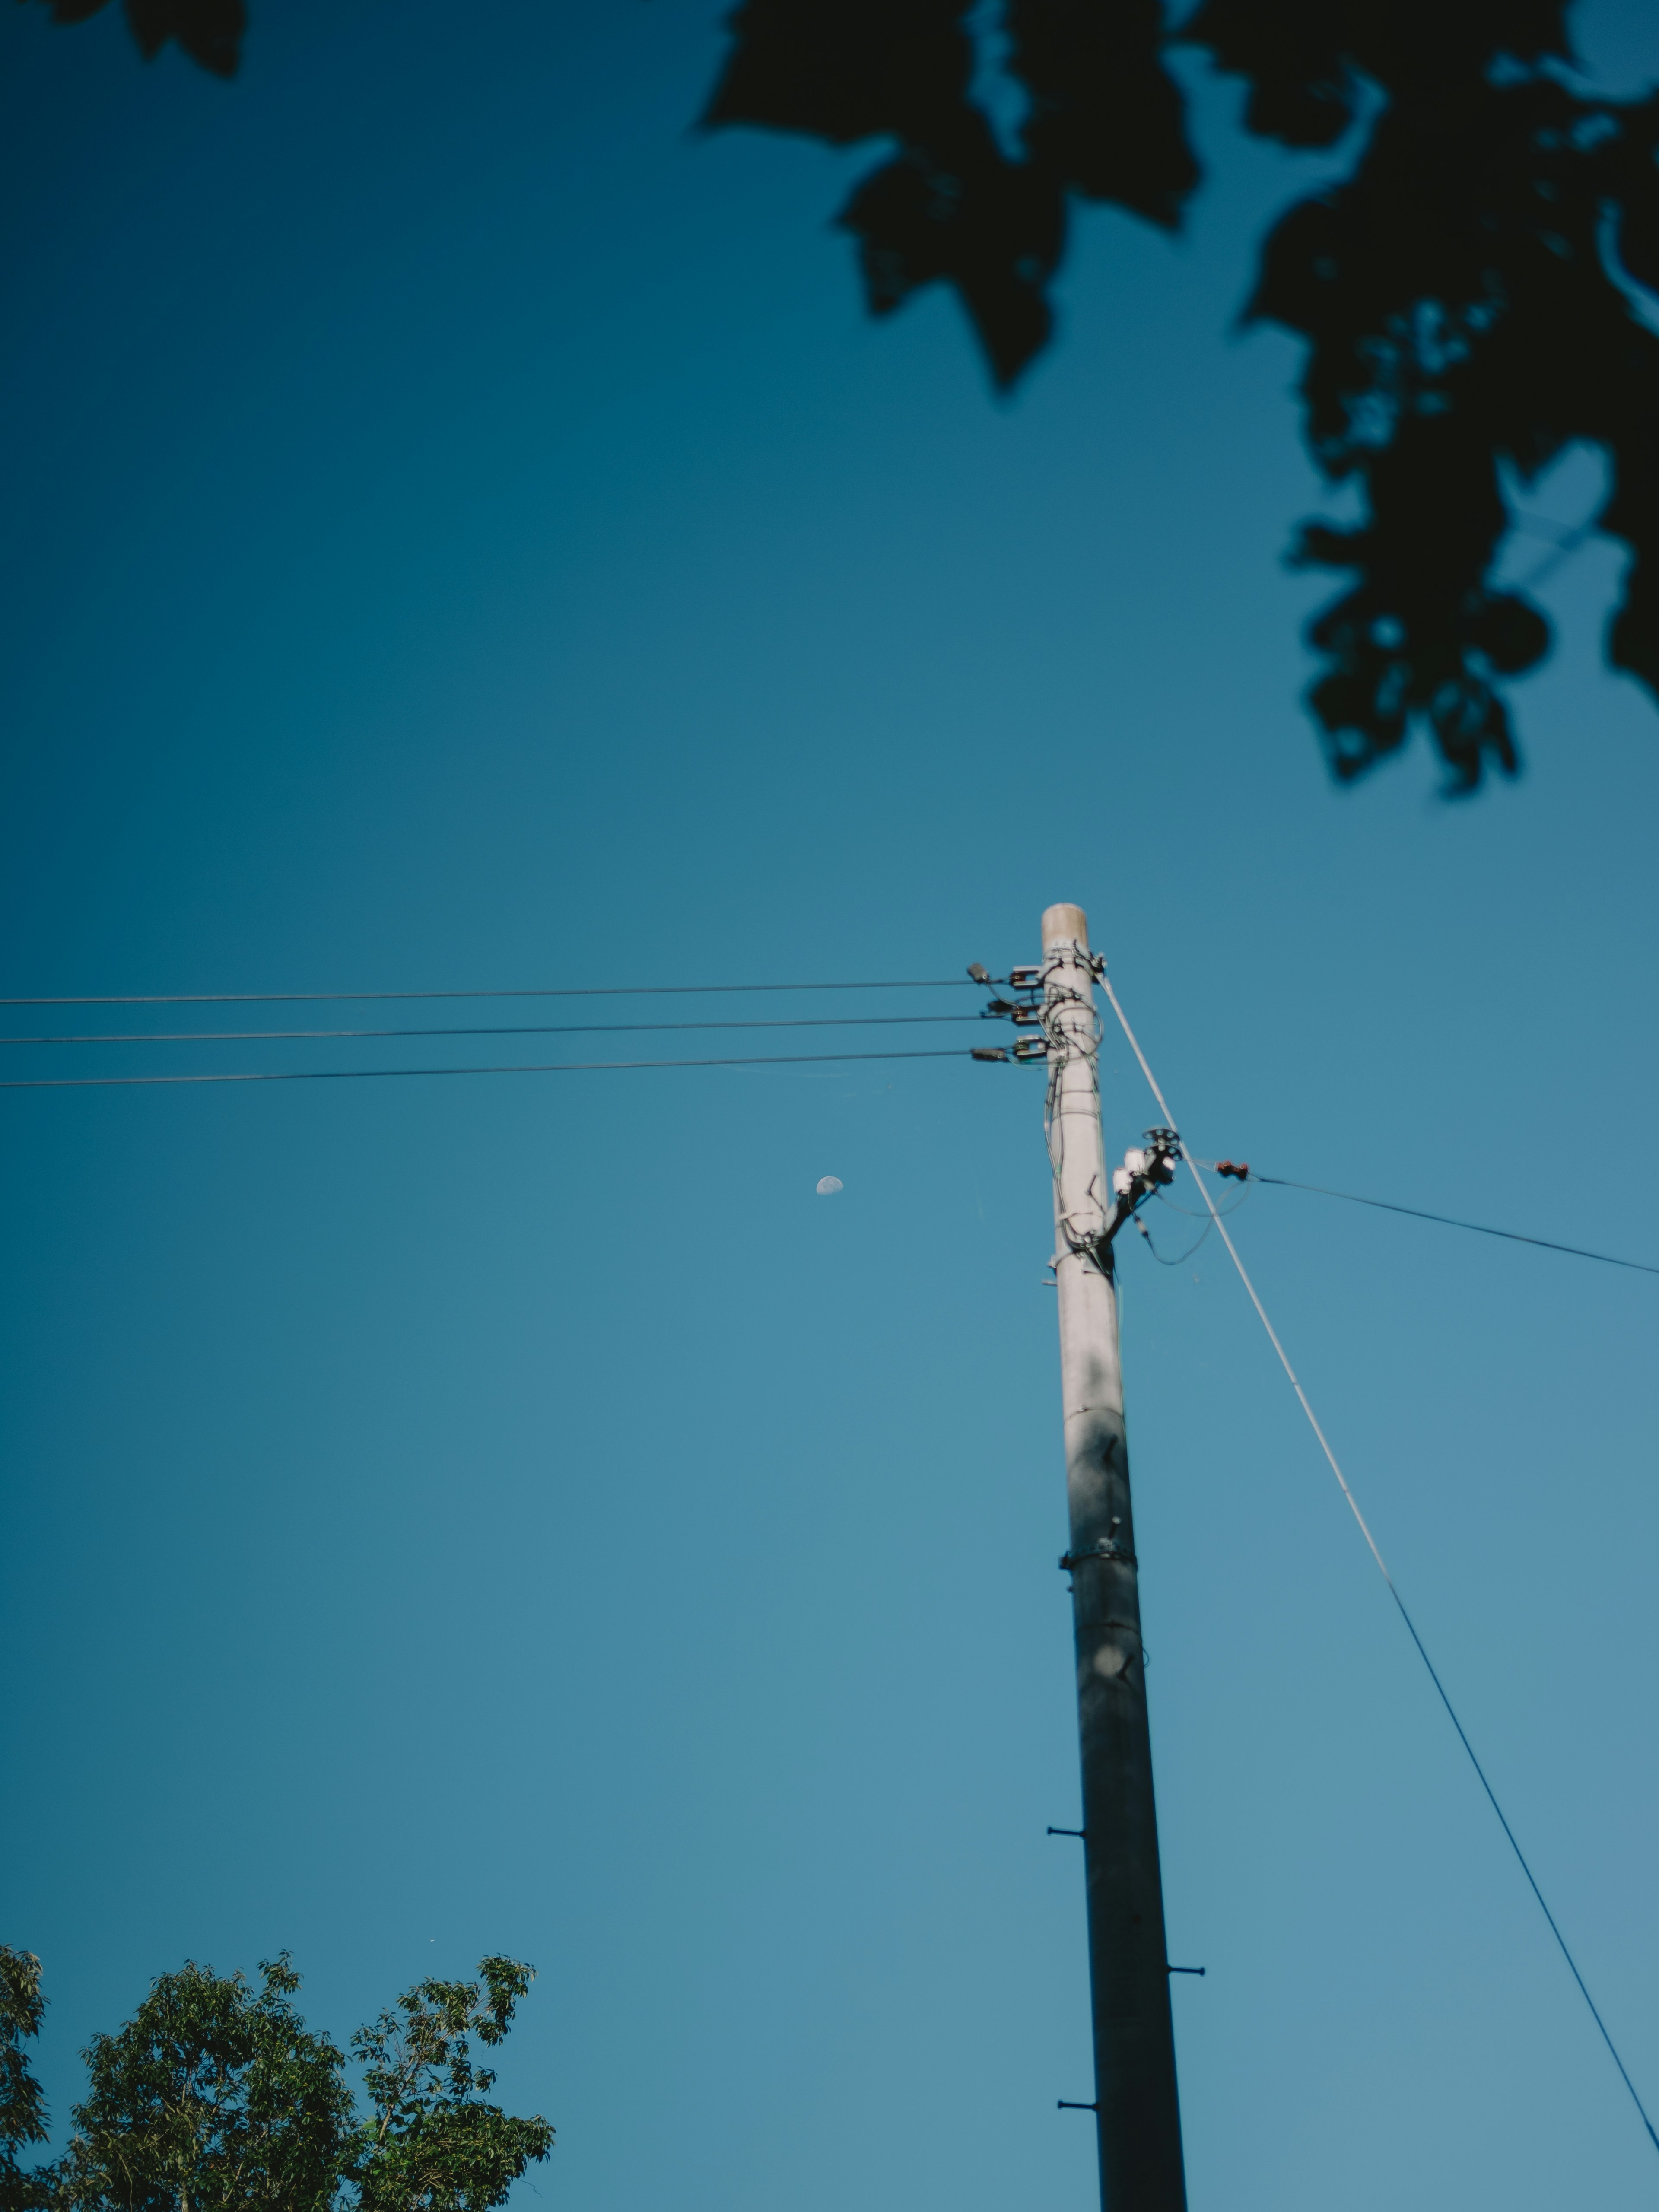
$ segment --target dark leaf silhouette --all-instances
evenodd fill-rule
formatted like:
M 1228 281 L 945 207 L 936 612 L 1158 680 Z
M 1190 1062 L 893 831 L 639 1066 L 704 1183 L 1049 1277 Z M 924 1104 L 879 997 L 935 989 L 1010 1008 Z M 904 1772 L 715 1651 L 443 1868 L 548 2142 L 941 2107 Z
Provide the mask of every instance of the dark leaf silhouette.
M 247 17 L 244 0 L 123 0 L 125 15 L 137 43 L 146 58 L 152 58 L 172 40 L 196 62 L 215 74 L 228 78 L 237 71 Z M 102 10 L 109 0 L 45 0 L 55 21 L 66 24 L 84 21 Z
M 870 308 L 884 316 L 936 283 L 959 295 L 998 385 L 1011 386 L 1047 344 L 1073 203 L 1109 203 L 1162 228 L 1177 228 L 1200 175 L 1169 51 L 1192 48 L 1244 84 L 1244 129 L 1295 149 L 1352 148 L 1346 176 L 1289 208 L 1267 237 L 1245 318 L 1277 322 L 1304 341 L 1304 434 L 1325 480 L 1356 495 L 1358 523 L 1304 525 L 1290 558 L 1346 580 L 1307 633 L 1323 665 L 1307 696 L 1336 775 L 1352 779 L 1425 729 L 1458 792 L 1517 762 L 1503 687 L 1546 656 L 1549 629 L 1535 606 L 1497 580 L 1524 490 L 1575 442 L 1600 450 L 1611 488 L 1591 526 L 1628 550 L 1625 582 L 1607 635 L 1608 660 L 1659 695 L 1659 94 L 1623 101 L 1587 89 L 1567 33 L 1567 0 L 1205 0 L 1175 29 L 1152 0 L 740 0 L 704 122 L 799 132 L 841 147 L 885 142 L 837 218 L 856 240 Z M 241 0 L 125 0 L 130 23 L 146 54 L 171 40 L 221 75 L 234 70 L 244 23 Z M 1020 122 L 1000 131 L 978 92 L 995 71 Z M 105 0 L 45 0 L 60 22 L 83 20 Z
M 747 0 L 731 17 L 732 50 L 708 119 L 808 131 L 842 144 L 884 135 L 897 149 L 858 189 L 842 220 L 860 235 L 871 306 L 886 313 L 923 284 L 945 281 L 960 293 L 999 382 L 1010 382 L 1044 344 L 1070 202 L 1102 199 L 1166 228 L 1177 224 L 1198 174 L 1164 49 L 1178 40 L 1246 83 L 1245 129 L 1297 149 L 1354 145 L 1347 178 L 1290 208 L 1267 236 L 1246 319 L 1279 322 L 1307 343 L 1301 391 L 1309 447 L 1328 483 L 1354 487 L 1364 516 L 1358 526 L 1304 526 L 1292 562 L 1346 572 L 1349 583 L 1309 627 L 1324 667 L 1308 696 L 1335 774 L 1351 779 L 1426 728 L 1457 791 L 1517 763 L 1502 685 L 1545 657 L 1550 636 L 1541 613 L 1494 575 L 1516 520 L 1512 497 L 1579 440 L 1601 449 L 1613 486 L 1595 525 L 1633 555 L 1607 641 L 1610 660 L 1659 692 L 1659 351 L 1635 288 L 1659 292 L 1659 97 L 1623 103 L 1582 90 L 1560 0 L 1207 0 L 1174 33 L 1140 0 L 1005 0 L 1002 69 L 1027 106 L 1018 154 L 1005 155 L 975 99 L 970 9 L 949 3 L 837 9 L 819 0 Z
M 961 295 L 999 382 L 1008 384 L 1048 341 L 1052 319 L 1044 293 L 1064 248 L 1064 195 L 1042 166 L 1008 158 L 970 91 L 976 56 L 966 24 L 972 0 L 747 0 L 734 20 L 738 35 L 703 118 L 709 125 L 767 124 L 844 144 L 877 137 L 896 141 L 896 152 L 857 186 L 838 220 L 857 238 L 869 301 L 877 314 L 890 313 L 921 287 L 946 281 Z

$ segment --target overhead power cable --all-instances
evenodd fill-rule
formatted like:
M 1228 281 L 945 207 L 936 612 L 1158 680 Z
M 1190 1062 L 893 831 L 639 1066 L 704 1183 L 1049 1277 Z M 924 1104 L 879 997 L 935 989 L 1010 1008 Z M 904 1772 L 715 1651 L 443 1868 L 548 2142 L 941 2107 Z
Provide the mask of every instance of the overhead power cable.
M 1194 1158 L 1183 1144 L 1179 1146 L 1243 1284 L 1462 1745 L 1652 2143 L 1659 2152 L 1659 2136 L 1571 1953 L 1410 1614 L 1337 1459 L 1262 1304 Z M 1102 986 L 1168 1126 L 1176 1128 L 1170 1108 L 1109 980 L 1103 975 Z
M 1634 1271 L 1659 1275 L 1659 1266 L 1632 1261 L 1522 1233 L 1472 1223 L 1421 1209 L 1273 1176 L 1247 1168 L 1238 1178 L 1251 1184 L 1261 1183 L 1321 1194 L 1508 1241 L 1513 1241 Z
M 116 1087 L 270 1083 L 474 1075 L 489 1075 L 719 1066 L 772 1066 L 975 1057 L 969 1048 L 925 1048 L 917 1050 L 781 1055 L 754 1055 L 633 1061 L 325 1070 L 0 1079 L 0 1088 Z
M 571 987 L 475 990 L 343 991 L 33 997 L 0 997 L 0 1006 L 142 1006 L 276 1003 L 367 1002 L 394 1000 L 537 999 L 595 996 L 692 994 L 836 990 L 886 990 L 979 988 L 976 979 L 956 978 L 849 982 L 751 983 L 718 985 Z
M 796 1029 L 823 1026 L 863 1026 L 979 1023 L 984 1016 L 923 1014 L 915 1016 L 799 1018 L 777 1019 L 541 1025 L 448 1026 L 422 1028 L 302 1030 L 279 1031 L 78 1034 L 55 1036 L 0 1036 L 0 1044 L 35 1046 L 214 1042 L 317 1041 L 610 1034 L 671 1031 Z

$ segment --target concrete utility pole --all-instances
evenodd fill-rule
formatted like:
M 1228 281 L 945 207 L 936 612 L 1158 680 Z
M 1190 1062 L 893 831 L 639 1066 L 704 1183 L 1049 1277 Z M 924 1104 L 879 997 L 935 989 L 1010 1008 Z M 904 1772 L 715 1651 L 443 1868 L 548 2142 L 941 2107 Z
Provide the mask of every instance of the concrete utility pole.
M 1111 1244 L 1101 1239 L 1115 1209 L 1103 1154 L 1097 1065 L 1099 1028 L 1085 915 L 1078 906 L 1059 903 L 1042 915 L 1042 1023 L 1048 1049 L 1048 1134 L 1054 1173 L 1055 1247 L 1070 1535 L 1065 1565 L 1073 1577 L 1099 2154 L 1103 2212 L 1185 2212 L 1185 2189 L 1119 1348 L 1118 1311 Z

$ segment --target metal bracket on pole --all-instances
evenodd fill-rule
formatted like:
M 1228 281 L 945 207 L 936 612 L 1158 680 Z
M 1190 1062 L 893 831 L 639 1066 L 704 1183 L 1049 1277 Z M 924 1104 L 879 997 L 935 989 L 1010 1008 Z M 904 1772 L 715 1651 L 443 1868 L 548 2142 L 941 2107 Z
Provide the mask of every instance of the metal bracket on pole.
M 1036 967 L 1012 967 L 1005 982 L 990 975 L 981 963 L 972 963 L 967 971 L 972 980 L 994 993 L 981 1012 L 983 1018 L 1010 1021 L 1017 1029 L 1041 1030 L 1045 1014 L 1045 969 Z M 1048 1058 L 1049 1044 L 1043 1036 L 1030 1036 L 1016 1039 L 1011 1050 L 975 1048 L 975 1058 L 1038 1061 Z M 1001 996 L 1004 988 L 1013 995 Z

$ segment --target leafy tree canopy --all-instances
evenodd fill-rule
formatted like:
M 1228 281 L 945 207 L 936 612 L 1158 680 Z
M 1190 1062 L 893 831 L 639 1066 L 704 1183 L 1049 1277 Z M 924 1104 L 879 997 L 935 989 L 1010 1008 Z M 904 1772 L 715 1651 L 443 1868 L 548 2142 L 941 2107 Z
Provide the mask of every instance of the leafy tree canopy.
M 116 2035 L 96 2035 L 88 2048 L 88 2094 L 74 2110 L 75 2131 L 63 2159 L 26 2172 L 16 2161 L 17 2146 L 46 2140 L 44 2107 L 21 2045 L 38 2032 L 42 2012 L 38 1960 L 0 1948 L 0 2212 L 486 2212 L 501 2204 L 529 2164 L 550 2155 L 555 2131 L 542 2118 L 516 2118 L 487 2100 L 495 2075 L 471 2063 L 471 2039 L 499 2045 L 533 1975 L 531 1968 L 501 1956 L 482 1961 L 479 1982 L 424 1981 L 352 2039 L 369 2106 L 361 2114 L 347 2082 L 345 2055 L 326 2038 L 307 2028 L 292 2002 L 300 1981 L 285 1956 L 260 1966 L 260 1987 L 193 1963 L 157 1979 L 131 2021 Z
M 514 2008 L 532 1978 L 530 1968 L 506 1958 L 491 1956 L 480 1963 L 482 1984 L 424 1980 L 352 2039 L 374 2112 L 362 2130 L 353 2176 L 359 2183 L 361 2212 L 483 2212 L 504 2202 L 508 2190 L 530 2162 L 545 2160 L 553 2145 L 554 2129 L 542 2118 L 514 2118 L 485 2100 L 495 2075 L 471 2063 L 471 2038 L 496 2046 L 507 2033 Z
M 133 2019 L 118 2035 L 98 2034 L 84 2053 L 91 2075 L 88 2097 L 75 2110 L 76 2130 L 58 2179 L 63 2201 L 87 2212 L 320 2212 L 331 2203 L 350 2136 L 353 2112 L 337 2048 L 307 2029 L 290 2001 L 300 1980 L 283 1959 L 262 1965 L 257 1992 L 240 1973 L 223 1978 L 193 1962 L 157 1978 Z
M 1497 580 L 1521 492 L 1577 441 L 1605 457 L 1610 489 L 1591 526 L 1625 546 L 1630 559 L 1606 641 L 1609 661 L 1659 694 L 1659 95 L 1620 100 L 1586 81 L 1568 33 L 1569 0 L 1208 0 L 1172 22 L 1158 0 L 1002 0 L 992 37 L 981 0 L 740 0 L 705 121 L 801 132 L 836 146 L 884 145 L 837 218 L 855 240 L 871 309 L 884 315 L 933 283 L 958 294 L 999 385 L 1010 386 L 1050 341 L 1052 289 L 1078 205 L 1105 202 L 1167 230 L 1178 228 L 1200 176 L 1170 52 L 1194 48 L 1244 85 L 1243 130 L 1292 149 L 1345 150 L 1346 174 L 1292 204 L 1266 237 L 1245 315 L 1291 329 L 1307 346 L 1300 390 L 1307 446 L 1327 482 L 1357 495 L 1357 522 L 1304 524 L 1290 557 L 1345 578 L 1308 633 L 1322 664 L 1308 699 L 1336 775 L 1355 778 L 1425 727 L 1459 791 L 1517 763 L 1504 686 L 1547 653 L 1549 626 L 1526 592 Z M 234 68 L 242 0 L 124 0 L 146 52 L 173 38 L 211 69 Z M 1024 112 L 1017 131 L 1000 134 L 980 89 L 995 73 Z M 46 0 L 60 21 L 92 15 L 106 0 Z
M 21 2169 L 16 2155 L 20 2148 L 43 2143 L 48 2137 L 44 2098 L 29 2065 L 25 2044 L 38 2036 L 45 2010 L 40 1960 L 33 1954 L 0 1943 L 0 2212 L 28 2212 L 45 2201 L 35 2177 Z

